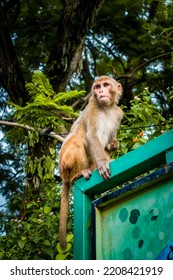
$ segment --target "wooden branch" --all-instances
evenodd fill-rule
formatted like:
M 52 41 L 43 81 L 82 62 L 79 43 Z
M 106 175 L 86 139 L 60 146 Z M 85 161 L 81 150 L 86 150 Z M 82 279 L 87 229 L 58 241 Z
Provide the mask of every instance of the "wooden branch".
M 86 96 L 79 99 L 75 101 L 72 105 L 72 107 L 73 109 L 77 107 L 77 105 L 81 104 L 79 103 L 84 103 L 88 101 L 88 100 L 91 96 L 91 91 L 90 93 L 86 95 Z
M 15 122 L 11 122 L 0 120 L 0 125 L 13 126 L 19 127 L 30 131 L 37 131 L 32 127 L 27 125 L 21 124 Z M 62 136 L 58 135 L 54 132 L 52 131 L 49 133 L 44 133 L 44 131 L 39 131 L 39 135 L 41 136 L 45 136 L 50 137 L 56 139 L 61 142 L 65 141 L 64 140 L 64 138 Z
M 160 54 L 152 58 L 151 58 L 137 66 L 136 68 L 132 69 L 131 73 L 122 75 L 116 77 L 116 80 L 127 79 L 131 79 L 133 80 L 135 76 L 135 73 L 140 69 L 147 66 L 149 64 L 154 61 L 158 59 L 160 59 L 169 55 L 171 55 L 172 52 L 168 52 L 166 53 Z
M 136 72 L 141 68 L 147 65 L 156 60 L 166 56 L 171 55 L 172 52 L 168 52 L 166 53 L 160 54 L 150 59 L 136 67 L 133 71 L 132 69 L 132 74 L 133 76 L 135 72 Z

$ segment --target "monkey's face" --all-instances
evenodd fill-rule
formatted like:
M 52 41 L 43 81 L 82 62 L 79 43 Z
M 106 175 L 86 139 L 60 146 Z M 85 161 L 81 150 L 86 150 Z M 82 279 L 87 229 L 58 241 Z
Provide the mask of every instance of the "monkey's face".
M 94 83 L 93 87 L 93 91 L 96 98 L 100 105 L 108 105 L 112 104 L 113 98 L 113 94 L 111 92 L 112 86 L 110 82 L 108 81 L 102 81 Z
M 97 101 L 99 105 L 108 106 L 112 105 L 113 103 L 118 104 L 122 94 L 123 90 L 122 85 L 114 79 L 110 77 L 106 76 L 102 76 L 98 78 L 97 78 L 93 84 L 92 88 L 92 92 Z

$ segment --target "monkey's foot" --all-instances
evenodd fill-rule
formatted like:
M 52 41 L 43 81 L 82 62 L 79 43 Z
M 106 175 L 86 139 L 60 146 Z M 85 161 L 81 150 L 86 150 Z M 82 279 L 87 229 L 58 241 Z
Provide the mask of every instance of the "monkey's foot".
M 78 173 L 72 178 L 71 183 L 72 183 L 76 180 L 82 177 L 83 177 L 88 180 L 90 178 L 92 171 L 91 169 L 85 169 L 83 170 L 82 170 Z
M 115 150 L 119 148 L 119 143 L 117 139 L 115 139 L 111 140 L 107 145 L 106 148 L 109 152 Z
M 89 179 L 92 173 L 92 170 L 90 169 L 85 169 L 81 171 L 81 175 L 86 179 Z

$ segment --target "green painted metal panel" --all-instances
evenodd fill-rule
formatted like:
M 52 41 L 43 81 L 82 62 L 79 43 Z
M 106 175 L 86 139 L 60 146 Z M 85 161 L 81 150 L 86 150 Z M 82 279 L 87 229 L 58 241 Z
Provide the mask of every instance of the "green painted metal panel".
M 165 181 L 151 185 L 146 188 L 139 188 L 142 190 L 134 192 L 134 193 L 122 199 L 121 198 L 113 203 L 109 200 L 109 205 L 104 206 L 100 205 L 97 207 L 96 214 L 96 259 L 110 259 L 108 260 L 117 259 L 121 260 L 128 259 L 146 259 L 156 259 L 158 255 L 173 239 L 173 176 Z
M 74 259 L 78 260 L 89 259 L 92 253 L 90 232 L 91 230 L 91 200 L 88 196 L 81 192 L 79 188 L 75 186 L 74 193 L 74 218 L 75 216 L 74 223 Z
M 111 177 L 109 181 L 105 182 L 99 174 L 98 171 L 94 171 L 90 179 L 86 180 L 82 178 L 76 181 L 74 185 L 74 259 L 91 259 L 93 250 L 92 247 L 93 246 L 91 241 L 92 239 L 90 226 L 91 216 L 91 206 L 94 199 L 94 195 L 103 193 L 106 191 L 135 178 L 135 177 L 160 166 L 173 160 L 173 154 L 172 150 L 173 146 L 173 130 L 171 130 L 166 133 L 149 142 L 143 146 L 115 160 L 110 163 Z
M 169 149 L 166 151 L 166 162 L 169 163 L 173 161 L 173 148 Z
M 166 133 L 150 141 L 144 145 L 111 162 L 110 161 L 111 177 L 109 181 L 105 182 L 99 174 L 98 171 L 94 171 L 90 179 L 88 180 L 82 178 L 76 181 L 74 187 L 77 186 L 84 192 L 89 196 L 96 194 L 102 193 L 114 187 L 132 179 L 139 175 L 140 175 L 148 171 L 158 167 L 161 165 L 166 163 L 166 151 L 173 148 L 173 130 L 171 130 Z

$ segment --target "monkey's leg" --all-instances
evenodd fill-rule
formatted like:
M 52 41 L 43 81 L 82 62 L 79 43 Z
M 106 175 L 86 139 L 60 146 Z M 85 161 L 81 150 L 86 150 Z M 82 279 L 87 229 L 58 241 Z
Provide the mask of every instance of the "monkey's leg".
M 115 150 L 119 148 L 119 143 L 117 139 L 115 138 L 113 139 L 111 139 L 106 146 L 106 148 L 104 148 L 110 152 Z

